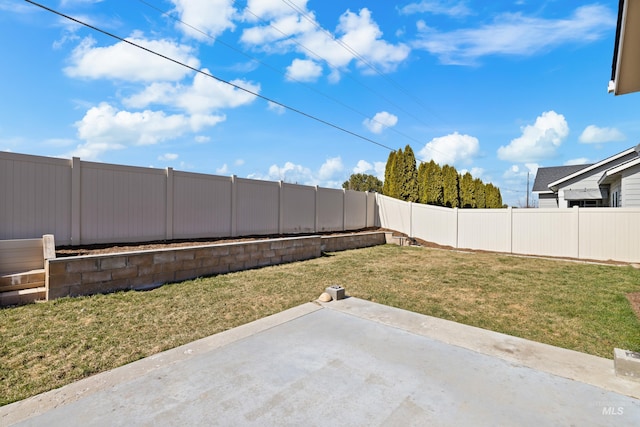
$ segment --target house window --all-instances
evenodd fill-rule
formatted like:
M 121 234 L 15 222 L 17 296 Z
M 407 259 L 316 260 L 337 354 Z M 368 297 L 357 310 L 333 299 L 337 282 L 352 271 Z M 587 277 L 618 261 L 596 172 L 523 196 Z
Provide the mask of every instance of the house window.
M 619 198 L 619 194 L 618 191 L 614 191 L 612 194 L 611 206 L 614 207 L 619 207 L 619 202 L 620 202 Z
M 571 207 L 577 206 L 582 208 L 585 207 L 601 207 L 606 205 L 603 202 L 603 200 L 574 200 L 568 201 L 568 206 Z

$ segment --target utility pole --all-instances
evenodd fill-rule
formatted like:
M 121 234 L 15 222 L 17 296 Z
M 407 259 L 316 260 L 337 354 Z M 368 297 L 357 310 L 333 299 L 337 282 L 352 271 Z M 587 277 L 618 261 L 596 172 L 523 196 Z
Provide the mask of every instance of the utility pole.
M 526 201 L 526 208 L 529 208 L 529 180 L 530 172 L 527 172 L 527 184 Z

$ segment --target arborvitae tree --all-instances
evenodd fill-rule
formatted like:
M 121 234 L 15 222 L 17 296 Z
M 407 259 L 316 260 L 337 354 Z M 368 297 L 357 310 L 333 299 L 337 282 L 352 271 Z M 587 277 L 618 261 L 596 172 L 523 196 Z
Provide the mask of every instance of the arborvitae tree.
M 406 145 L 405 150 L 402 156 L 403 160 L 402 165 L 402 170 L 399 176 L 400 184 L 400 199 L 407 201 L 416 202 L 419 200 L 418 185 L 418 181 L 415 156 L 412 148 L 408 145 Z M 399 153 L 402 153 L 401 149 Z
M 421 162 L 418 167 L 418 192 L 419 196 L 418 201 L 420 203 L 426 204 L 426 182 L 427 163 Z
M 390 197 L 395 197 L 393 196 L 394 190 L 394 184 L 393 180 L 394 176 L 394 172 L 396 152 L 392 151 L 389 155 L 385 168 L 385 174 L 383 186 L 383 194 Z
M 485 185 L 486 202 L 487 208 L 501 208 L 503 207 L 501 195 L 499 189 L 494 186 L 490 183 Z
M 444 206 L 443 187 L 443 179 L 442 170 L 438 164 L 431 160 L 430 162 L 424 165 L 424 176 L 421 181 L 422 191 L 422 197 L 421 202 L 423 203 L 440 206 Z
M 472 176 L 468 171 L 460 178 L 460 204 L 462 208 L 476 208 L 475 186 L 474 181 Z
M 486 208 L 486 207 L 485 184 L 479 178 L 474 180 L 475 191 L 476 207 L 481 209 Z
M 368 174 L 356 173 L 358 174 L 352 174 L 349 179 L 342 184 L 342 188 L 352 190 L 365 192 L 367 191 L 380 193 L 382 191 L 383 183 L 376 177 L 372 175 Z
M 457 170 L 452 166 L 446 165 L 442 167 L 443 183 L 443 197 L 444 205 L 451 208 L 459 207 L 459 182 Z

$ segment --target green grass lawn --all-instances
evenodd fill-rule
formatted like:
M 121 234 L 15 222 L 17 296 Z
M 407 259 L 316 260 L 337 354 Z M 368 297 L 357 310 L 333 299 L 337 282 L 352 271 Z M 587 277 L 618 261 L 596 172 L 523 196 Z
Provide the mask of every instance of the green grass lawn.
M 466 253 L 423 248 L 387 246 L 333 253 L 319 259 L 183 282 L 144 292 L 135 291 L 60 300 L 0 310 L 0 406 L 70 383 L 74 381 L 313 300 L 330 284 L 341 284 L 351 296 L 612 359 L 614 347 L 640 351 L 640 323 L 626 298 L 627 293 L 640 292 L 640 271 L 631 267 L 596 265 L 482 253 Z

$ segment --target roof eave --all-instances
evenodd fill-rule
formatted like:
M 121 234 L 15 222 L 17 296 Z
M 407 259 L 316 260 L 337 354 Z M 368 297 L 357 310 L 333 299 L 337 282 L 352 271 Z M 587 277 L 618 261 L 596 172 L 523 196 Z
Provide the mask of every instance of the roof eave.
M 635 148 L 631 148 L 622 152 L 603 160 L 599 162 L 586 167 L 572 174 L 555 181 L 549 184 L 548 187 L 553 191 L 557 191 L 559 185 L 569 180 L 579 176 L 585 173 L 595 169 L 607 163 L 615 160 L 630 154 L 635 151 Z

